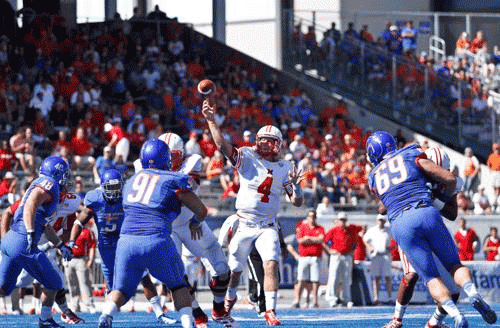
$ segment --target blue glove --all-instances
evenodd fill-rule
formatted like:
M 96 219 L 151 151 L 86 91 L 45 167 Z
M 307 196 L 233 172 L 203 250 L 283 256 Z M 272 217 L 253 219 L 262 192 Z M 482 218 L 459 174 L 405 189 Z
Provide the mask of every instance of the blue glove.
M 27 244 L 26 251 L 28 254 L 32 254 L 36 252 L 37 248 L 38 249 L 36 244 L 34 241 L 34 234 L 36 234 L 32 231 L 27 233 Z
M 61 251 L 62 256 L 64 260 L 69 261 L 73 258 L 73 256 L 72 249 L 64 244 L 61 240 L 56 247 Z

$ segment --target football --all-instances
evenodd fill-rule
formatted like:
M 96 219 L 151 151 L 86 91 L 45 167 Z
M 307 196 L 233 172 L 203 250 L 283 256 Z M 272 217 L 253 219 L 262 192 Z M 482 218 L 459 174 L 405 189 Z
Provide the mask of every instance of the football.
M 204 79 L 198 83 L 198 92 L 204 95 L 209 95 L 215 89 L 215 85 L 214 82 L 208 79 Z

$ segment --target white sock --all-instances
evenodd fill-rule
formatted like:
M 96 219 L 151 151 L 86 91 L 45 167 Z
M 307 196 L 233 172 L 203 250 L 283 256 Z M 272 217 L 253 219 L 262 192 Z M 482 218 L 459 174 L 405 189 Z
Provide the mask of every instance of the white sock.
M 403 305 L 396 301 L 394 313 L 394 318 L 396 318 L 403 319 L 407 305 Z
M 48 320 L 52 318 L 52 314 L 51 307 L 46 306 L 42 306 L 41 308 L 41 312 L 40 317 L 42 321 Z
M 160 296 L 161 305 L 162 307 L 166 305 L 167 296 L 163 295 Z
M 190 307 L 184 307 L 179 310 L 181 324 L 183 328 L 192 328 L 194 323 L 194 319 L 192 315 L 192 308 Z
M 103 306 L 102 309 L 103 309 L 102 314 L 102 315 L 106 315 L 113 316 L 117 313 L 118 313 L 118 309 L 117 305 L 113 302 L 109 301 L 106 301 Z
M 33 297 L 32 300 L 32 307 L 36 310 L 40 309 L 41 305 L 40 300 L 41 299 Z
M 0 299 L 0 306 L 1 308 L 5 308 L 6 307 L 6 303 L 5 296 L 1 296 Z
M 436 325 L 442 321 L 446 316 L 446 314 L 442 313 L 439 309 L 439 307 L 437 307 L 435 311 L 429 320 L 429 325 Z
M 463 285 L 463 289 L 464 291 L 468 296 L 469 297 L 477 296 L 478 294 L 478 293 L 474 284 L 472 281 L 468 281 Z
M 157 317 L 161 316 L 163 313 L 162 307 L 160 302 L 160 298 L 159 296 L 155 296 L 149 300 L 150 303 L 156 316 Z
M 461 316 L 461 314 L 456 305 L 451 299 L 445 300 L 442 304 L 443 309 L 448 313 L 451 317 L 456 318 L 460 316 Z
M 228 288 L 227 293 L 228 298 L 231 299 L 231 300 L 236 298 L 237 296 L 237 289 L 235 288 Z
M 276 309 L 277 301 L 277 291 L 265 291 L 266 309 L 267 310 L 271 310 L 271 309 L 275 310 Z

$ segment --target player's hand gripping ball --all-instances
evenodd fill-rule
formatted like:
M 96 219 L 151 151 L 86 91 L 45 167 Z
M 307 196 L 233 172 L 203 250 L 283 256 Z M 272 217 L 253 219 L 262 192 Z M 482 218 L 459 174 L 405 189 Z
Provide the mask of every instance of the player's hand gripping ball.
M 201 81 L 198 83 L 197 89 L 198 87 L 198 92 L 204 95 L 208 95 L 214 91 L 215 90 L 215 86 L 214 82 L 208 79 L 205 79 Z

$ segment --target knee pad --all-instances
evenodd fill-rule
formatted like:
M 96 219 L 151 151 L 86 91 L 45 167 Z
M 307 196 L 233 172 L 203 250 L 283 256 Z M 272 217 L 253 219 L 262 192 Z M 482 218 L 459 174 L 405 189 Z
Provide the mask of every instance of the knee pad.
M 213 293 L 221 293 L 225 294 L 227 290 L 230 278 L 229 272 L 225 274 L 224 275 L 212 277 L 210 281 L 210 288 Z

